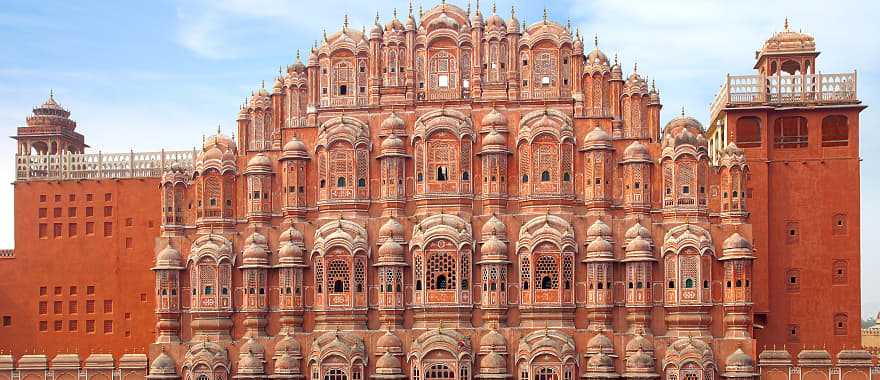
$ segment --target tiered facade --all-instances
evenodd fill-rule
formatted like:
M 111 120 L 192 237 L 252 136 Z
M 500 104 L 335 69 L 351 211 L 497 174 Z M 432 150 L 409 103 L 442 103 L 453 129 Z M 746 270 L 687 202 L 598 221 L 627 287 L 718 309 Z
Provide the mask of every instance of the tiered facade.
M 795 362 L 787 350 L 766 349 L 759 339 L 766 324 L 771 281 L 766 262 L 777 260 L 764 244 L 769 232 L 753 227 L 753 145 L 741 148 L 735 132 L 714 119 L 708 136 L 698 121 L 681 113 L 660 129 L 660 93 L 634 69 L 628 76 L 596 46 L 586 52 L 580 34 L 547 18 L 528 26 L 492 13 L 488 17 L 444 3 L 426 11 L 357 31 L 346 23 L 278 77 L 271 89 L 259 88 L 238 112 L 237 139 L 218 133 L 206 139 L 191 161 L 162 158 L 160 179 L 161 227 L 153 266 L 156 325 L 148 378 L 198 380 L 263 379 L 361 380 L 366 379 L 644 379 L 789 378 L 794 374 L 867 376 L 871 358 L 860 351 L 839 351 L 835 366 L 827 350 L 802 351 Z M 785 62 L 805 54 L 788 46 L 812 38 L 789 30 L 770 38 L 761 56 Z M 850 149 L 855 146 L 859 110 L 853 87 L 851 99 L 823 99 L 850 114 Z M 20 157 L 19 178 L 31 179 L 36 158 Z M 736 98 L 714 108 L 713 116 L 735 114 Z M 858 329 L 842 338 L 835 345 L 858 340 Z M 780 143 L 811 144 L 786 138 Z M 762 224 L 770 212 L 760 211 Z

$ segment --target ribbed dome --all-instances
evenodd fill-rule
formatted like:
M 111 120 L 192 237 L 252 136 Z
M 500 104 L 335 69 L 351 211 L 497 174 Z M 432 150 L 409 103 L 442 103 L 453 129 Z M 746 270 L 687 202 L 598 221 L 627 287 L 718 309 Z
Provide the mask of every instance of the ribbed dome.
M 504 357 L 498 353 L 491 351 L 482 358 L 480 362 L 480 369 L 506 369 L 507 363 Z
M 382 154 L 397 153 L 405 153 L 405 145 L 403 141 L 393 133 L 386 137 L 381 144 Z
M 170 356 L 163 350 L 153 361 L 150 366 L 149 373 L 151 375 L 176 375 L 176 365 L 174 359 Z
M 290 242 L 303 242 L 304 235 L 297 229 L 291 225 L 288 229 L 283 232 L 279 237 L 279 242 L 289 241 Z
M 802 51 L 815 51 L 816 47 L 815 38 L 805 33 L 792 31 L 789 26 L 787 17 L 784 24 L 784 30 L 775 34 L 765 41 L 761 53 L 795 52 Z
M 596 220 L 587 230 L 587 237 L 606 236 L 610 236 L 612 233 L 611 228 L 601 220 Z
M 606 55 L 596 46 L 587 56 L 586 61 L 586 65 L 609 65 L 609 61 Z
M 398 243 L 392 239 L 388 239 L 379 247 L 378 253 L 380 260 L 383 258 L 387 258 L 402 259 L 404 255 L 404 248 Z
M 649 230 L 643 226 L 640 222 L 638 222 L 632 226 L 627 230 L 625 234 L 625 238 L 629 240 L 639 236 L 646 240 L 651 240 L 651 236 Z
M 507 341 L 505 337 L 493 328 L 494 329 L 490 330 L 480 338 L 480 347 L 487 349 L 494 349 L 503 347 L 505 350 L 507 345 Z
M 641 350 L 638 350 L 627 358 L 626 363 L 626 368 L 629 370 L 649 370 L 654 368 L 654 361 L 653 357 Z
M 738 233 L 734 232 L 733 234 L 726 239 L 723 243 L 723 250 L 744 249 L 751 250 L 752 247 L 748 240 Z
M 645 145 L 638 141 L 634 141 L 625 149 L 623 157 L 623 162 L 650 162 L 652 161 L 650 153 L 648 149 Z
M 395 218 L 391 217 L 381 226 L 378 233 L 381 239 L 404 239 L 404 228 Z
M 497 127 L 492 129 L 497 129 L 506 130 L 508 120 L 506 116 L 495 108 L 492 108 L 489 113 L 484 116 L 481 121 L 481 126 L 485 127 Z
M 611 140 L 611 136 L 602 128 L 597 126 L 587 134 L 584 140 L 586 144 L 600 142 L 607 142 Z
M 506 239 L 506 225 L 498 218 L 493 214 L 488 221 L 481 226 L 481 234 L 484 239 L 490 236 L 496 236 L 500 239 Z
M 608 253 L 612 252 L 613 247 L 609 242 L 602 237 L 598 237 L 588 244 L 586 249 L 587 253 Z
M 260 356 L 265 354 L 265 348 L 257 341 L 252 338 L 248 338 L 240 348 L 240 352 L 250 352 L 255 355 Z
M 614 347 L 612 342 L 605 334 L 599 333 L 589 340 L 587 347 L 588 352 L 606 352 L 614 353 Z
M 245 248 L 243 252 L 243 258 L 242 263 L 244 266 L 255 265 L 267 265 L 269 260 L 268 252 L 261 246 L 257 244 L 252 243 Z
M 634 336 L 627 344 L 625 350 L 628 352 L 632 352 L 641 350 L 643 351 L 650 352 L 654 350 L 654 347 L 650 340 L 649 340 L 640 334 Z
M 158 253 L 156 257 L 156 264 L 157 268 L 170 267 L 182 267 L 182 256 L 180 252 L 174 248 L 169 244 Z
M 599 353 L 590 357 L 587 363 L 588 370 L 601 371 L 606 371 L 610 370 L 613 371 L 613 359 L 605 353 Z
M 385 352 L 376 362 L 376 369 L 400 369 L 400 360 L 389 352 Z
M 641 254 L 651 254 L 651 246 L 649 242 L 640 236 L 635 236 L 627 245 L 625 249 L 627 256 Z
M 255 155 L 248 161 L 246 170 L 249 172 L 272 172 L 272 161 L 269 157 L 262 153 L 259 153 Z
M 494 235 L 489 238 L 485 240 L 480 250 L 482 254 L 484 259 L 488 257 L 506 257 L 507 253 L 507 244 L 500 240 Z
M 290 141 L 285 144 L 283 150 L 286 152 L 298 152 L 308 154 L 307 148 L 305 144 L 295 136 L 293 136 Z
M 504 135 L 499 133 L 493 129 L 483 138 L 482 142 L 482 146 L 486 147 L 489 146 L 506 146 L 507 141 Z
M 283 352 L 291 354 L 297 354 L 301 353 L 301 344 L 293 337 L 289 335 L 286 335 L 276 343 L 275 348 L 275 353 Z
M 738 348 L 726 358 L 725 363 L 728 368 L 729 372 L 732 368 L 729 367 L 753 368 L 754 364 L 754 360 L 740 348 Z
M 279 251 L 279 261 L 284 260 L 301 259 L 303 255 L 303 251 L 299 245 L 289 242 L 283 243 L 282 241 Z
M 268 240 L 265 236 L 257 232 L 253 232 L 252 234 L 247 237 L 244 243 L 245 245 L 249 245 L 254 244 L 263 245 L 267 244 Z
M 275 359 L 275 363 L 274 367 L 275 371 L 275 374 L 299 373 L 300 371 L 297 359 L 292 356 L 287 352 L 281 352 L 280 356 Z
M 405 121 L 396 114 L 396 112 L 392 112 L 390 115 L 383 120 L 380 126 L 381 130 L 385 133 L 397 132 L 401 132 L 405 130 Z
M 403 344 L 399 337 L 390 331 L 386 330 L 384 334 L 377 339 L 376 343 L 376 347 L 384 350 L 390 352 L 402 352 L 402 348 Z

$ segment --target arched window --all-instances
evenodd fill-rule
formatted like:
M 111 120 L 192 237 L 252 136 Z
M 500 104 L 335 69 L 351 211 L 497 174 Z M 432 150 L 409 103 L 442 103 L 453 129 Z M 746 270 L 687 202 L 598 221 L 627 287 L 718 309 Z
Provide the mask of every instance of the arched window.
M 832 115 L 825 117 L 822 121 L 822 146 L 827 147 L 848 146 L 848 120 L 846 116 L 840 115 Z
M 540 289 L 558 289 L 559 283 L 559 268 L 557 260 L 552 255 L 542 255 L 536 261 L 536 265 L 535 272 L 536 282 L 535 286 Z
M 774 147 L 786 149 L 789 148 L 804 148 L 808 146 L 808 127 L 806 118 L 798 116 L 784 117 L 776 119 L 774 126 Z
M 549 171 L 546 171 L 546 170 L 541 173 L 541 181 L 544 182 L 550 181 L 550 175 Z
M 327 285 L 328 289 L 332 289 L 332 293 L 337 293 L 348 292 L 350 285 L 350 271 L 348 262 L 340 259 L 335 259 L 330 261 L 327 270 Z
M 208 376 L 204 374 L 200 374 L 197 378 L 197 380 L 208 380 Z
M 761 147 L 761 136 L 760 119 L 756 117 L 742 117 L 737 120 L 736 125 L 736 145 L 741 148 Z
M 444 181 L 448 180 L 448 167 L 444 166 L 438 166 L 437 169 L 437 174 L 436 179 L 439 181 Z
M 346 187 L 346 181 L 345 177 L 338 177 L 336 186 L 340 188 L 342 188 Z

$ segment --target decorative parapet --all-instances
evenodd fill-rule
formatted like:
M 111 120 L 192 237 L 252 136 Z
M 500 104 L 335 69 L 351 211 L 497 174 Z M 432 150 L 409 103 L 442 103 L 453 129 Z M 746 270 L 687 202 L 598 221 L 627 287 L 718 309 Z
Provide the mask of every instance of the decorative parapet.
M 0 259 L 10 259 L 15 257 L 14 253 L 14 249 L 0 249 Z
M 721 111 L 726 108 L 740 106 L 807 104 L 811 105 L 853 103 L 858 103 L 857 90 L 857 72 L 848 73 L 783 75 L 766 76 L 762 75 L 748 75 L 734 76 L 728 75 L 725 82 L 716 96 L 710 108 L 710 120 L 715 120 Z
M 32 355 L 23 355 L 16 362 L 12 355 L 0 355 L 0 378 L 12 379 L 51 380 L 63 375 L 70 375 L 77 379 L 85 380 L 102 379 L 142 379 L 146 377 L 148 368 L 147 356 L 143 354 L 123 354 L 116 363 L 112 354 L 92 354 L 84 361 L 76 354 L 58 354 L 50 361 L 46 355 L 38 354 Z
M 89 154 L 21 155 L 16 155 L 16 181 L 83 179 L 104 179 L 160 177 L 172 164 L 177 163 L 188 171 L 194 169 L 194 162 L 197 155 L 196 151 L 162 151 L 156 152 L 103 153 Z

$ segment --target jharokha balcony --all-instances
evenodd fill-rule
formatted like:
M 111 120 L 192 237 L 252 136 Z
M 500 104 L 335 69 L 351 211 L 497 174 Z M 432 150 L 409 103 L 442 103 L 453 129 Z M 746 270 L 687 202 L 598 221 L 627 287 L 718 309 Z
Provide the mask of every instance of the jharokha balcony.
M 728 75 L 725 82 L 716 96 L 710 109 L 711 120 L 715 120 L 719 113 L 726 108 L 749 106 L 810 105 L 845 104 L 858 102 L 857 93 L 857 72 L 847 73 L 819 74 L 800 74 L 790 75 L 783 72 L 776 75 L 742 75 L 736 76 Z

